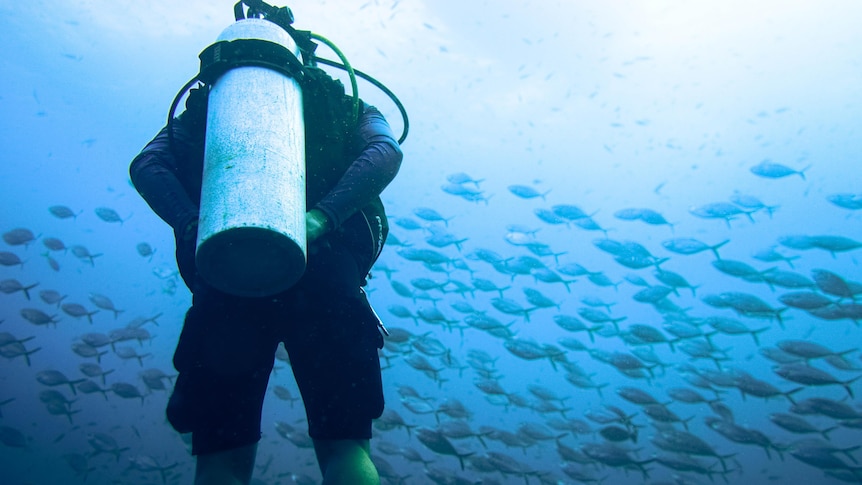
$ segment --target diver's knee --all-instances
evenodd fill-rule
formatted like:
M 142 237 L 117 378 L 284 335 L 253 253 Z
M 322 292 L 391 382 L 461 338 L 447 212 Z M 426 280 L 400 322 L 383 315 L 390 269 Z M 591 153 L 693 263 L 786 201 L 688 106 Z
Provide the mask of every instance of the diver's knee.
M 336 463 L 360 463 L 366 460 L 370 461 L 370 444 L 369 440 L 361 439 L 334 439 L 330 440 L 314 439 L 313 440 L 315 450 L 322 472 L 331 464 Z
M 314 440 L 315 448 L 323 478 L 323 484 L 328 485 L 342 484 L 361 485 L 378 485 L 380 481 L 379 475 L 370 456 L 370 445 L 369 440 L 361 439 L 349 440 Z

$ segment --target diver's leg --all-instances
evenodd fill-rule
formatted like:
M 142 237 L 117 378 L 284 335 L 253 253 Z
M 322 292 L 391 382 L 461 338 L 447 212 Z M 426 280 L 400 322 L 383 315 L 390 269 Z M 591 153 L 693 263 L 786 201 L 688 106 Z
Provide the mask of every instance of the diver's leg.
M 195 485 L 248 485 L 251 480 L 257 447 L 257 443 L 219 452 L 200 454 L 197 457 Z
M 384 402 L 378 350 L 383 342 L 377 327 L 377 320 L 360 289 L 362 276 L 351 254 L 332 243 L 328 248 L 320 248 L 315 258 L 310 258 L 302 284 L 297 290 L 302 296 L 293 302 L 292 313 L 297 318 L 283 340 L 290 357 L 291 365 L 305 406 L 310 436 L 313 440 L 325 484 L 379 484 L 379 476 L 370 458 L 369 440 L 372 436 L 372 420 L 380 416 L 383 410 Z
M 192 452 L 197 458 L 195 485 L 248 484 L 251 479 L 257 442 L 261 439 L 260 424 L 262 407 L 273 363 L 277 339 L 270 329 L 272 318 L 269 308 L 260 302 L 233 297 L 207 289 L 199 289 L 195 294 L 193 306 L 187 315 L 174 358 L 174 364 L 179 374 L 168 404 L 167 417 L 177 431 L 192 434 Z
M 370 457 L 370 447 L 369 440 L 325 440 L 313 439 L 317 459 L 323 476 L 323 485 L 349 484 L 364 485 L 380 484 L 380 479 L 378 473 Z

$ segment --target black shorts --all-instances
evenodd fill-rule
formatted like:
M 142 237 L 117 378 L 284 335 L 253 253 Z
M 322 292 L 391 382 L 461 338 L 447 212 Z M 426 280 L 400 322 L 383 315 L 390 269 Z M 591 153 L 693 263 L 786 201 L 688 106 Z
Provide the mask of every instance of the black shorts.
M 192 432 L 192 454 L 211 453 L 256 443 L 260 438 L 261 412 L 278 342 L 284 342 L 306 410 L 310 437 L 317 439 L 370 439 L 372 420 L 380 416 L 384 405 L 378 350 L 383 344 L 376 317 L 360 287 L 367 270 L 364 263 L 334 237 L 326 239 L 309 253 L 307 269 L 298 283 L 286 292 L 266 298 L 243 298 L 226 295 L 197 281 L 192 306 L 188 312 L 174 357 L 174 365 L 179 374 L 167 411 L 168 419 L 178 432 Z

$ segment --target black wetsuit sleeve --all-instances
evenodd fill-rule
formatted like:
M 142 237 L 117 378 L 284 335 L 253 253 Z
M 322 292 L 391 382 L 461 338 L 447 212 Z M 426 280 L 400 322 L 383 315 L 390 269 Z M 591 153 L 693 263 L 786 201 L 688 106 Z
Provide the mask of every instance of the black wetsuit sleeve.
M 180 178 L 180 167 L 181 159 L 189 159 L 198 155 L 194 153 L 198 144 L 181 115 L 172 124 L 173 128 L 174 146 L 170 146 L 167 127 L 163 128 L 130 164 L 130 176 L 134 186 L 156 214 L 172 227 L 176 231 L 182 231 L 192 221 L 198 219 L 198 201 L 193 200 Z
M 359 120 L 355 144 L 360 148 L 360 152 L 334 187 L 315 207 L 326 214 L 331 224 L 331 229 L 336 229 L 346 220 L 375 199 L 394 178 L 400 167 L 403 158 L 403 154 L 385 118 L 375 107 L 366 105 Z

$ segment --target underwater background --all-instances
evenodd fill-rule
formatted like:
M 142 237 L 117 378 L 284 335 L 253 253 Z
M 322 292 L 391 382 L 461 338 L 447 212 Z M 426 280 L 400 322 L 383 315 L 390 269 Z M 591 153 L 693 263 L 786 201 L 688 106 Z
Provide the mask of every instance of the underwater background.
M 336 43 L 355 67 L 374 76 L 399 95 L 411 118 L 402 171 L 383 195 L 393 231 L 368 285 L 371 302 L 392 334 L 381 352 L 387 411 L 376 424 L 372 450 L 385 483 L 862 483 L 861 351 L 862 138 L 862 3 L 848 0 L 816 2 L 554 1 L 343 1 L 290 3 L 298 28 L 315 31 Z M 198 56 L 233 20 L 232 1 L 149 2 L 78 0 L 4 3 L 0 9 L 6 48 L 0 61 L 2 145 L 0 208 L 0 483 L 191 483 L 194 468 L 187 444 L 164 420 L 173 374 L 171 358 L 190 296 L 176 272 L 171 229 L 152 213 L 128 181 L 128 163 L 164 124 L 169 106 L 180 87 L 198 71 Z M 320 480 L 289 365 L 280 359 L 269 383 L 255 483 L 316 483 Z M 383 110 L 397 136 L 403 127 L 397 109 L 377 88 L 360 80 L 359 96 Z M 317 54 L 335 60 L 324 46 Z

